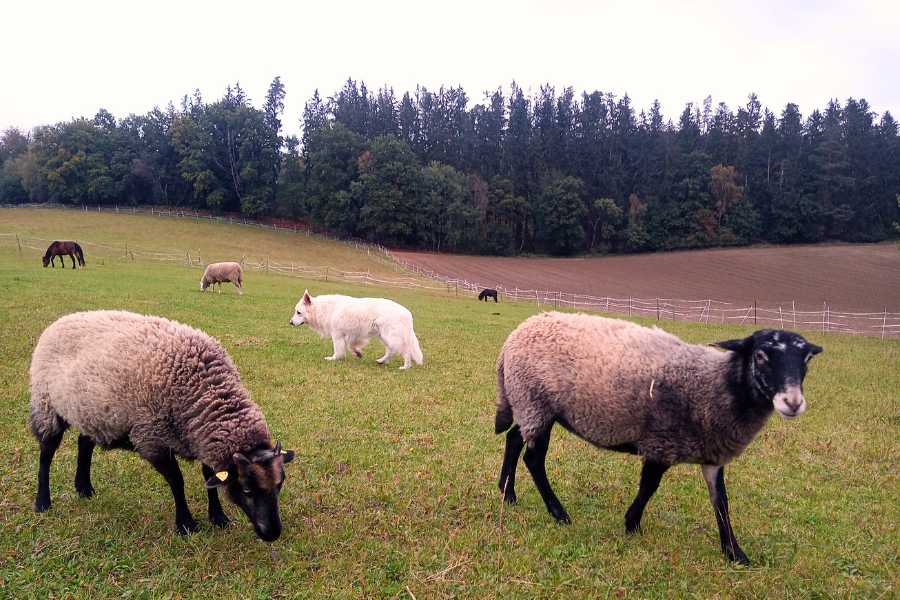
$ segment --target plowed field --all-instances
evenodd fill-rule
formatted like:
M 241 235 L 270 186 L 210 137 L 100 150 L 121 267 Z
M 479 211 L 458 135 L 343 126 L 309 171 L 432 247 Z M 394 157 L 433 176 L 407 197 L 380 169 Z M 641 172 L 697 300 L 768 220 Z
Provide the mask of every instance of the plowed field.
M 773 305 L 795 301 L 798 307 L 821 309 L 824 301 L 836 311 L 900 311 L 900 251 L 894 243 L 881 244 L 788 246 L 706 250 L 594 258 L 518 258 L 471 256 L 409 252 L 394 253 L 401 259 L 444 276 L 469 280 L 487 286 L 560 291 L 598 296 L 654 298 L 712 299 L 738 303 L 752 303 L 755 298 L 761 305 Z

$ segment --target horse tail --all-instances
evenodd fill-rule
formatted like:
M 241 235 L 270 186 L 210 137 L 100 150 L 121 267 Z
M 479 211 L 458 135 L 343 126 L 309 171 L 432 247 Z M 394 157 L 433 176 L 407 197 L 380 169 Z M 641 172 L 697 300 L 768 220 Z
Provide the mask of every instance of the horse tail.
M 85 266 L 85 261 L 82 249 L 80 245 L 76 242 L 73 242 L 75 252 L 80 266 Z

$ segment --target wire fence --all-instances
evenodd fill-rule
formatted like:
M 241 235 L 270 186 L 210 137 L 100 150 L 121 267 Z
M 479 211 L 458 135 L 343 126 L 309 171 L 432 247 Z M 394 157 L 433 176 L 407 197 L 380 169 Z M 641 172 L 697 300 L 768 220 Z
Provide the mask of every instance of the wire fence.
M 887 311 L 887 306 L 880 312 L 854 312 L 838 311 L 824 301 L 821 310 L 802 309 L 794 300 L 761 305 L 755 300 L 745 303 L 738 303 L 709 299 L 696 300 L 659 297 L 652 298 L 597 296 L 559 291 L 488 286 L 462 279 L 450 278 L 395 256 L 393 259 L 415 274 L 438 281 L 453 287 L 456 293 L 477 296 L 484 288 L 496 289 L 502 301 L 533 302 L 539 307 L 576 309 L 668 320 L 694 321 L 702 323 L 749 324 L 792 329 L 798 329 L 892 338 L 900 338 L 900 313 Z
M 280 262 L 261 257 L 243 256 L 240 261 L 244 268 L 312 280 L 345 282 L 441 292 L 451 295 L 476 297 L 486 287 L 496 288 L 500 300 L 506 302 L 533 302 L 539 308 L 566 308 L 669 320 L 691 321 L 700 323 L 749 324 L 774 327 L 892 338 L 900 338 L 900 313 L 887 311 L 887 306 L 880 312 L 854 312 L 840 311 L 824 302 L 821 309 L 799 306 L 795 301 L 760 304 L 755 300 L 743 304 L 712 299 L 693 300 L 662 297 L 653 298 L 596 296 L 561 291 L 488 286 L 464 279 L 447 277 L 398 257 L 383 246 L 353 239 L 344 239 L 297 224 L 262 223 L 241 217 L 219 216 L 195 211 L 161 207 L 82 207 L 76 210 L 131 214 L 144 213 L 163 218 L 180 218 L 288 232 L 349 245 L 370 255 L 390 261 L 416 276 L 389 277 L 365 271 L 345 271 L 329 265 L 312 266 L 297 262 Z M 206 265 L 199 251 L 147 249 L 125 243 L 120 246 L 77 240 L 92 254 L 112 260 L 141 260 L 164 261 L 200 268 Z M 25 250 L 43 252 L 52 240 L 18 235 L 14 233 L 0 233 L 0 245 L 17 247 L 19 254 Z M 44 209 L 48 205 L 26 205 Z

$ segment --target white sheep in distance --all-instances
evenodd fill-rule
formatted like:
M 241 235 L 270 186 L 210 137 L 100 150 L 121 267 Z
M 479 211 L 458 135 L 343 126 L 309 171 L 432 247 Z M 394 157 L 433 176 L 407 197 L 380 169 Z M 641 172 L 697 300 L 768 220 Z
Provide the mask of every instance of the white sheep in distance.
M 585 315 L 549 312 L 529 318 L 508 336 L 497 361 L 497 405 L 495 432 L 508 432 L 499 485 L 507 503 L 516 503 L 515 472 L 519 455 L 525 445 L 524 461 L 551 515 L 562 524 L 571 520 L 550 486 L 544 466 L 552 427 L 556 423 L 597 447 L 640 455 L 643 462 L 638 494 L 624 517 L 628 533 L 638 530 L 643 512 L 666 470 L 676 463 L 700 464 L 717 520 L 722 550 L 730 560 L 749 564 L 732 531 L 724 479 L 724 465 L 739 455 L 752 440 L 775 409 L 787 419 L 801 415 L 806 407 L 802 387 L 809 359 L 823 350 L 793 332 L 761 329 L 747 338 L 716 343 L 729 352 L 687 343 L 657 328 L 646 328 L 627 321 Z
M 232 282 L 240 295 L 242 295 L 243 274 L 241 265 L 236 262 L 221 262 L 208 264 L 201 279 L 200 287 L 201 291 L 205 291 L 209 286 L 215 284 L 218 292 L 221 292 L 221 283 L 226 282 Z

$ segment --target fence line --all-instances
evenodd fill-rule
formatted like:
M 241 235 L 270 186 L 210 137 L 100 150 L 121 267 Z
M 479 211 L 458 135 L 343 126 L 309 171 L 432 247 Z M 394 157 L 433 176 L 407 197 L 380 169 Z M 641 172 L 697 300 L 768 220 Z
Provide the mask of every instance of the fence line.
M 736 303 L 713 299 L 648 298 L 597 296 L 552 290 L 510 288 L 502 286 L 486 286 L 476 282 L 448 277 L 395 256 L 394 260 L 410 271 L 424 277 L 444 282 L 448 287 L 452 286 L 456 294 L 462 293 L 475 296 L 486 287 L 495 287 L 502 300 L 534 302 L 538 307 L 567 308 L 645 317 L 654 317 L 658 320 L 683 320 L 707 323 L 734 324 L 750 324 L 783 328 L 788 327 L 860 335 L 878 336 L 882 339 L 893 337 L 900 338 L 900 313 L 887 311 L 886 306 L 881 312 L 857 312 L 839 311 L 825 302 L 821 310 L 800 310 L 795 301 L 785 301 L 766 306 L 759 305 L 756 300 L 745 303 Z
M 880 312 L 839 312 L 825 302 L 821 310 L 800 310 L 794 300 L 760 306 L 756 300 L 746 303 L 736 303 L 713 299 L 649 298 L 598 296 L 553 290 L 510 288 L 503 286 L 487 286 L 464 279 L 447 277 L 398 257 L 383 246 L 353 239 L 343 239 L 302 227 L 260 223 L 241 217 L 218 216 L 189 210 L 153 207 L 96 207 L 97 212 L 144 213 L 165 218 L 182 218 L 240 225 L 285 232 L 346 244 L 397 265 L 419 277 L 397 277 L 373 276 L 370 272 L 346 271 L 329 266 L 315 266 L 271 261 L 268 257 L 243 257 L 242 264 L 247 268 L 307 279 L 327 281 L 333 280 L 439 292 L 455 295 L 477 296 L 484 287 L 495 287 L 502 301 L 533 302 L 540 308 L 566 308 L 635 316 L 654 317 L 658 320 L 680 320 L 717 324 L 752 324 L 782 328 L 786 327 L 889 338 L 900 338 L 900 313 L 887 311 L 886 307 Z M 153 250 L 125 244 L 120 247 L 80 240 L 80 244 L 93 248 L 93 254 L 126 260 L 146 260 L 180 262 L 193 267 L 201 267 L 205 264 L 199 252 Z M 15 243 L 19 253 L 25 248 L 43 252 L 50 240 L 0 233 L 0 241 Z M 44 208 L 48 205 L 12 205 Z M 77 210 L 91 211 L 95 208 L 83 207 Z

